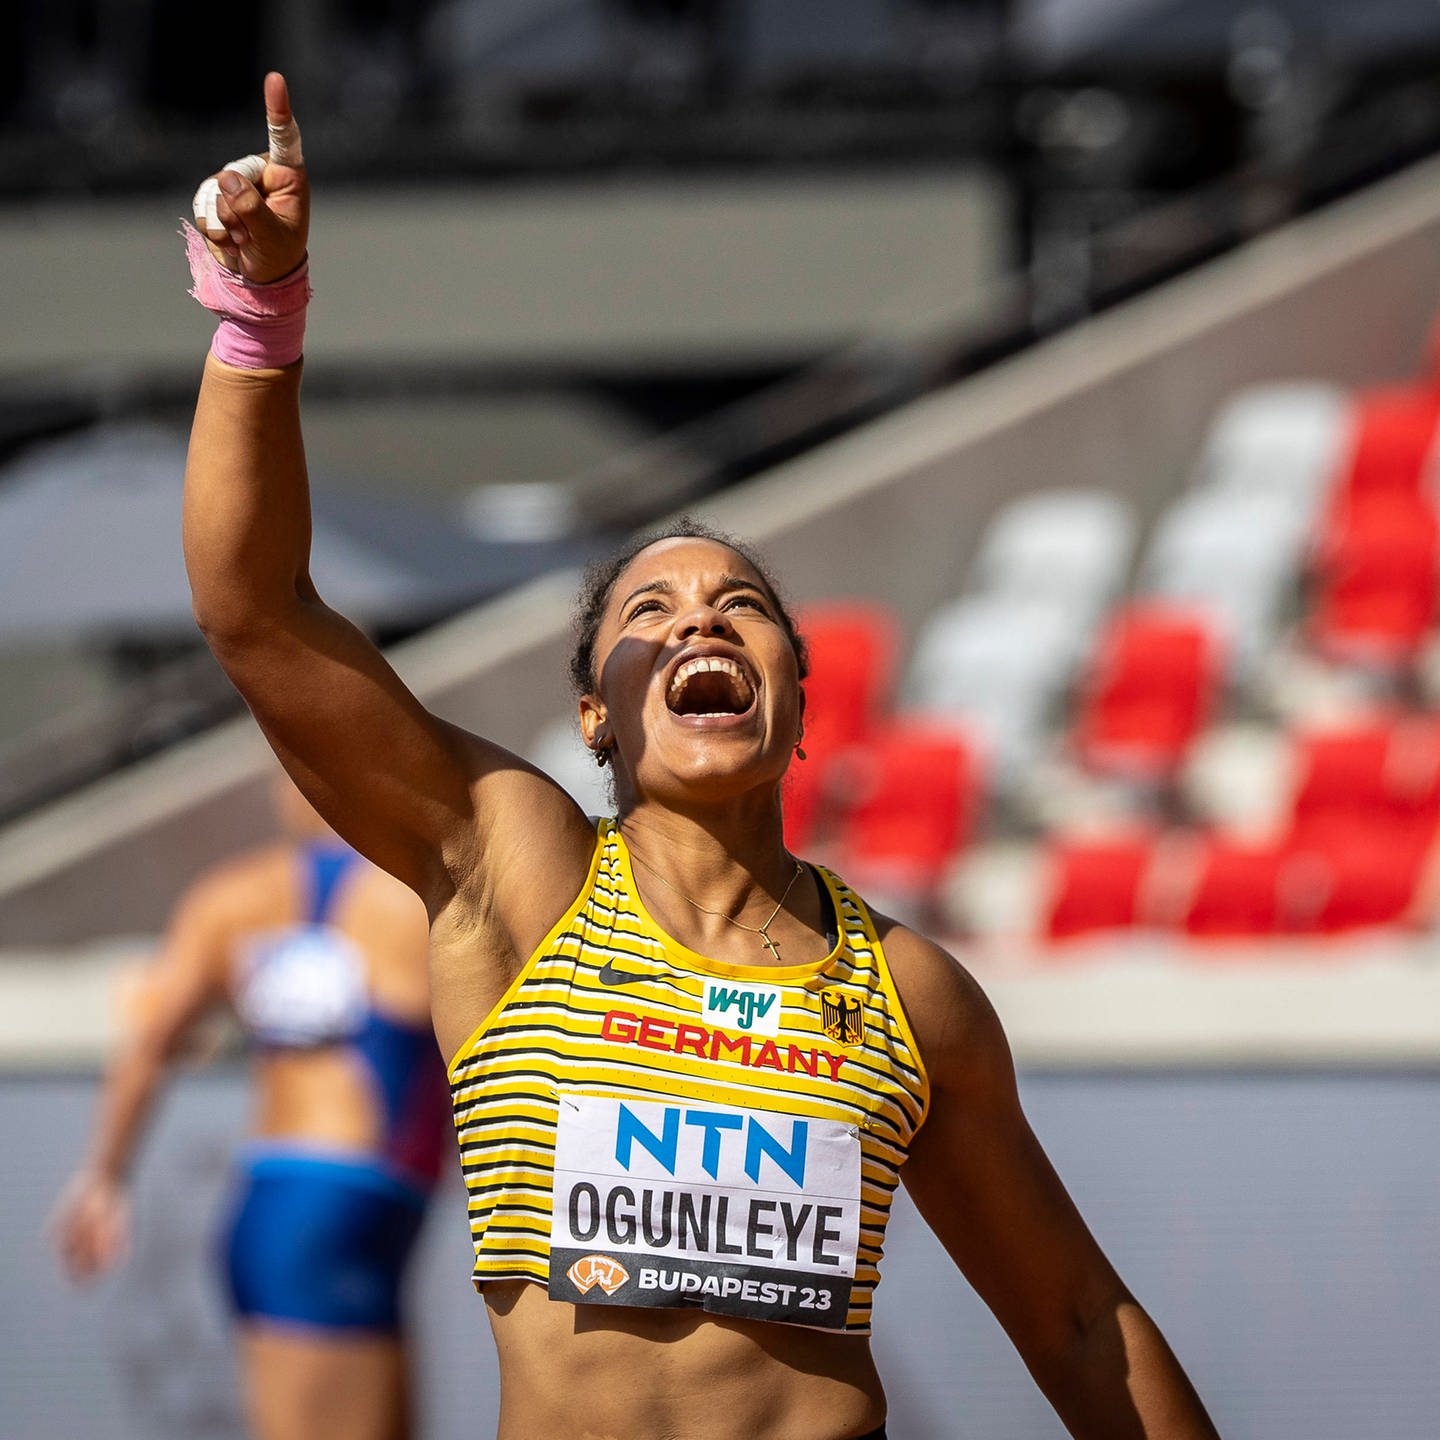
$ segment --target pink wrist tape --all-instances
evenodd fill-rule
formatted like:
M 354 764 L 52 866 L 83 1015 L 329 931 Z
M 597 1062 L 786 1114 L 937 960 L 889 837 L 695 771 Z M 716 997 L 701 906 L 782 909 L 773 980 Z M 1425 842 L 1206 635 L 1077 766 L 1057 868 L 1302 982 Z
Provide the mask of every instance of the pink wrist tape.
M 311 295 L 307 260 L 280 281 L 263 284 L 249 281 L 218 264 L 197 229 L 185 222 L 182 231 L 194 284 L 189 293 L 208 309 L 221 317 L 210 351 L 219 361 L 239 369 L 279 368 L 294 363 L 302 355 L 307 306 Z

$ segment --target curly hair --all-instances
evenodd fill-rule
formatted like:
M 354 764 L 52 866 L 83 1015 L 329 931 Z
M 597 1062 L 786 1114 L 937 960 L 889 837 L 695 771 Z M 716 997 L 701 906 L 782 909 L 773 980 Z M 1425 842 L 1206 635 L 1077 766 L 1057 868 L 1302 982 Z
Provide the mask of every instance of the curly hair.
M 693 517 L 681 515 L 659 528 L 641 531 L 616 553 L 592 562 L 584 572 L 572 619 L 573 646 L 568 671 L 577 695 L 595 694 L 598 682 L 594 666 L 594 650 L 601 619 L 618 578 L 639 554 L 654 544 L 671 539 L 695 539 L 715 542 L 733 551 L 755 570 L 776 607 L 777 614 L 796 657 L 799 678 L 803 681 L 810 671 L 806 643 L 768 567 L 746 543 Z

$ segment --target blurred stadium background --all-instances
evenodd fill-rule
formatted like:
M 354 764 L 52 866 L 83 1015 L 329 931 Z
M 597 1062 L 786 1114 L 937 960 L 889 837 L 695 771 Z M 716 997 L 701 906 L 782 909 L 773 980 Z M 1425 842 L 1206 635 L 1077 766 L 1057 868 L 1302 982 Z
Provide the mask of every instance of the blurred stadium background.
M 225 43 L 173 0 L 19 0 L 0 18 L 0 261 L 9 319 L 0 335 L 0 1131 L 11 1181 L 0 1225 L 0 1437 L 237 1437 L 241 1432 L 208 1250 L 229 1150 L 243 1118 L 243 1061 L 232 1052 L 175 1087 L 140 1172 L 137 1256 L 93 1296 L 66 1291 L 40 1241 L 44 1215 L 80 1147 L 127 970 L 150 949 L 172 899 L 201 868 L 266 834 L 266 754 L 191 626 L 179 555 L 178 491 L 187 417 L 210 324 L 190 301 L 175 226 L 200 175 L 256 146 L 258 75 L 274 65 L 290 75 L 318 193 L 306 396 L 321 590 L 370 625 L 433 707 L 538 759 L 592 807 L 602 804 L 569 723 L 562 655 L 575 565 L 635 526 L 688 506 L 762 544 L 806 613 L 816 653 L 806 750 L 787 808 L 793 841 L 962 954 L 1007 1020 L 1032 1121 L 1109 1252 L 1176 1345 L 1225 1434 L 1263 1440 L 1432 1440 L 1440 1423 L 1440 1148 L 1433 1137 L 1440 1039 L 1440 659 L 1436 436 L 1440 399 L 1440 6 L 1422 0 L 503 0 L 257 4 L 224 19 Z M 1032 1440 L 1060 1432 L 1003 1339 L 908 1212 L 893 1243 L 878 1339 L 897 1440 Z M 416 1284 L 425 1437 L 486 1433 L 494 1415 L 493 1367 L 455 1192 L 432 1220 Z

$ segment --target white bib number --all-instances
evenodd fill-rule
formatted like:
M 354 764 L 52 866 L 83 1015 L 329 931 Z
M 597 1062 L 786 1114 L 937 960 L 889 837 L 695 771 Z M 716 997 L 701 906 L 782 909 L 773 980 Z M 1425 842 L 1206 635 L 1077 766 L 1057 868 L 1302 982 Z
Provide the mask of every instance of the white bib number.
M 692 1102 L 667 1103 L 571 1094 L 560 1096 L 549 1283 L 550 1297 L 580 1303 L 667 1307 L 694 1305 L 716 1313 L 843 1329 L 855 1269 L 860 1213 L 860 1143 L 856 1127 L 840 1122 Z

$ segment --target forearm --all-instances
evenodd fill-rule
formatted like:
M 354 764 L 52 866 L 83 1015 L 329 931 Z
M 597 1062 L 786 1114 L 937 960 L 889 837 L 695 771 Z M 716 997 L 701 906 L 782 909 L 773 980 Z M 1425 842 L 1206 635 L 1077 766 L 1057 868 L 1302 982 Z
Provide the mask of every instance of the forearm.
M 1138 1303 L 1127 1296 L 1098 1314 L 1077 1336 L 1072 1346 L 1034 1375 L 1075 1440 L 1218 1440 L 1218 1434 L 1195 1390 L 1157 1326 Z
M 211 638 L 249 631 L 282 619 L 313 592 L 308 577 L 311 519 L 299 410 L 300 366 L 253 372 L 232 369 L 209 357 L 206 364 L 193 426 L 186 472 L 183 535 L 196 619 Z
M 116 1183 L 126 1180 L 143 1129 L 168 1067 L 167 1055 L 152 1040 L 142 1037 L 128 1044 L 113 1061 L 104 1080 L 99 1108 L 81 1169 Z

